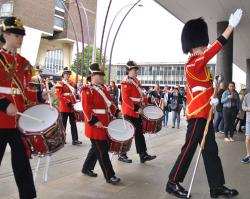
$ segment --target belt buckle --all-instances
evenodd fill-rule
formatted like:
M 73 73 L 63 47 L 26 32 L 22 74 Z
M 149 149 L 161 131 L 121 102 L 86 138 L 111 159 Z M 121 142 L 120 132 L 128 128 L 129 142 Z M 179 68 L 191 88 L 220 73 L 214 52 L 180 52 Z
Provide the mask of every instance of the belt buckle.
M 17 93 L 17 88 L 13 88 L 15 87 L 11 88 L 12 94 L 12 95 L 16 95 Z

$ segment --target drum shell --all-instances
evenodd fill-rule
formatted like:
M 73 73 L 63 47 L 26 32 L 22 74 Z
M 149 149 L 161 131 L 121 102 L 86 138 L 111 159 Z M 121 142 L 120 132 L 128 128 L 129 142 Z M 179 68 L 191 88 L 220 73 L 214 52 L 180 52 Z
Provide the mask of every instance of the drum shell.
M 57 151 L 63 147 L 65 143 L 66 136 L 64 127 L 59 113 L 58 116 L 54 124 L 51 126 L 41 131 L 31 132 L 33 131 L 24 131 L 19 125 L 18 127 L 21 132 L 23 132 L 24 136 L 23 138 L 23 142 L 27 149 L 27 145 L 27 143 L 29 147 L 31 152 L 34 156 L 38 155 L 42 156 L 49 155 Z M 58 111 L 58 110 L 55 106 L 54 108 Z M 27 154 L 29 154 L 28 150 L 27 150 Z
M 147 133 L 152 134 L 158 133 L 162 128 L 163 116 L 157 119 L 153 119 L 149 118 L 144 114 L 142 116 L 142 130 L 143 134 Z M 146 105 L 144 108 L 147 107 Z
M 114 138 L 108 133 L 110 132 L 106 133 L 108 134 L 109 142 L 109 151 L 115 154 L 119 154 L 128 152 L 130 150 L 132 143 L 134 135 L 134 132 L 132 137 L 124 141 L 121 141 Z M 130 125 L 132 125 L 134 127 L 132 123 L 130 121 L 126 120 L 126 122 L 130 123 Z

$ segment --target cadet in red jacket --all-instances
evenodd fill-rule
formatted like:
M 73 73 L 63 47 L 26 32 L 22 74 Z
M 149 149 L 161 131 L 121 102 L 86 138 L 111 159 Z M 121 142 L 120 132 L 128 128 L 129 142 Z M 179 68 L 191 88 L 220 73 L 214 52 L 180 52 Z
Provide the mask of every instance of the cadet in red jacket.
M 120 116 L 119 111 L 116 106 L 112 101 L 110 94 L 102 84 L 104 80 L 104 72 L 100 70 L 98 63 L 93 63 L 89 68 L 91 75 L 91 83 L 82 88 L 82 102 L 83 110 L 85 117 L 85 134 L 90 140 L 92 144 L 82 169 L 82 173 L 92 177 L 97 177 L 97 174 L 93 172 L 97 160 L 98 160 L 102 170 L 105 178 L 108 183 L 115 184 L 119 183 L 120 178 L 116 177 L 108 154 L 109 148 L 109 142 L 108 140 L 107 129 L 103 127 L 107 127 L 111 119 L 112 115 L 116 117 Z
M 129 120 L 134 126 L 135 128 L 135 141 L 137 153 L 139 154 L 141 163 L 143 163 L 146 161 L 150 161 L 156 158 L 156 155 L 152 156 L 147 153 L 147 149 L 145 139 L 142 130 L 142 120 L 141 116 L 143 113 L 142 108 L 143 104 L 147 104 L 147 98 L 143 95 L 141 83 L 140 82 L 137 78 L 137 72 L 139 68 L 138 68 L 137 64 L 133 61 L 129 61 L 127 64 L 127 73 L 128 75 L 122 80 L 121 84 L 122 102 L 122 106 L 121 110 L 124 115 L 125 119 Z M 121 154 L 118 160 L 128 163 L 132 163 L 132 160 L 127 157 L 127 154 Z
M 57 83 L 56 88 L 57 92 L 57 96 L 59 100 L 59 111 L 62 117 L 63 124 L 66 130 L 67 123 L 68 117 L 70 122 L 71 128 L 72 141 L 72 145 L 78 145 L 82 144 L 82 142 L 78 140 L 78 133 L 76 125 L 75 117 L 74 113 L 73 106 L 76 102 L 76 96 L 75 98 L 76 90 L 75 92 L 76 87 L 74 83 L 69 80 L 71 73 L 71 71 L 67 68 L 69 67 L 65 67 L 62 74 L 62 81 Z
M 228 26 L 223 34 L 208 48 L 207 47 L 209 41 L 207 24 L 202 18 L 194 19 L 187 22 L 182 31 L 182 48 L 184 53 L 190 53 L 190 57 L 185 65 L 185 69 L 187 81 L 187 120 L 188 124 L 185 142 L 175 164 L 170 173 L 169 180 L 167 184 L 166 191 L 180 198 L 187 198 L 188 193 L 179 183 L 183 182 L 184 179 L 196 150 L 197 146 L 201 141 L 203 137 L 204 131 L 208 118 L 210 107 L 218 102 L 215 98 L 211 98 L 213 95 L 213 78 L 207 66 L 207 64 L 221 49 L 226 42 L 233 30 L 239 24 L 242 14 L 242 10 L 238 9 L 235 13 L 231 15 Z M 225 182 L 221 161 L 218 155 L 218 148 L 215 137 L 212 120 L 209 125 L 209 129 L 206 138 L 204 149 L 202 153 L 209 186 L 211 198 L 216 198 L 220 196 L 231 197 L 238 195 L 237 191 L 233 189 L 229 189 L 224 186 Z
M 15 17 L 8 17 L 2 22 L 1 27 L 2 34 L 0 36 L 0 40 L 3 46 L 0 50 L 0 166 L 7 144 L 9 144 L 11 148 L 11 153 L 12 165 L 16 183 L 18 187 L 20 199 L 31 199 L 36 197 L 36 192 L 33 180 L 32 170 L 31 169 L 29 160 L 27 156 L 25 147 L 22 141 L 22 135 L 17 126 L 17 112 L 23 112 L 30 106 L 35 104 L 38 98 L 38 94 L 37 90 L 32 90 L 28 87 L 31 80 L 31 71 L 32 67 L 26 59 L 17 53 L 17 49 L 21 47 L 25 30 L 21 21 L 21 20 Z

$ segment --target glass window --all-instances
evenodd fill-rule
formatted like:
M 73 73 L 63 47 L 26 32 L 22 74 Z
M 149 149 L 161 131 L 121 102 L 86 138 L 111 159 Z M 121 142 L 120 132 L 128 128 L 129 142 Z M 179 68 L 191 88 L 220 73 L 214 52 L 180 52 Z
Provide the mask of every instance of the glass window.
M 59 50 L 48 51 L 46 54 L 46 55 L 44 63 L 45 68 L 50 71 L 54 73 L 58 73 L 59 71 L 63 69 L 64 66 L 63 61 L 63 50 L 57 49 Z
M 10 2 L 7 2 L 1 5 L 0 10 L 0 17 L 7 17 L 12 16 L 13 12 L 13 1 L 8 1 Z
M 61 9 L 64 10 L 64 7 L 62 3 L 61 4 L 61 0 L 56 0 L 56 7 Z
M 64 19 L 60 17 L 56 16 L 54 16 L 54 25 L 60 27 L 60 28 L 64 28 Z

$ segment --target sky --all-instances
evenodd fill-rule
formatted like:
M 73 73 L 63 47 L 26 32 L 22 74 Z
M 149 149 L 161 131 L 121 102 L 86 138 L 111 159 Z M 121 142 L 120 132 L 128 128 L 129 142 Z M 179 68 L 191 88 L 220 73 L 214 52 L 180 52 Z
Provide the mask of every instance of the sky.
M 133 60 L 139 63 L 151 62 L 184 63 L 187 59 L 187 55 L 184 55 L 181 48 L 181 32 L 184 24 L 166 10 L 152 0 L 142 0 L 140 4 L 142 4 L 142 7 L 136 6 L 129 14 L 122 25 L 116 40 L 113 51 L 112 62 L 113 64 L 120 63 L 125 63 L 129 60 Z M 110 0 L 98 0 L 97 15 L 97 39 L 96 43 L 100 48 L 102 29 L 104 20 L 109 1 Z M 106 38 L 111 24 L 116 14 L 125 6 L 129 4 L 133 4 L 137 0 L 113 0 L 110 9 L 104 40 L 105 41 L 103 45 L 105 46 Z M 130 5 L 123 9 L 115 20 L 107 47 L 107 54 L 109 54 L 115 33 L 122 19 L 130 7 Z M 239 83 L 245 84 L 246 75 L 241 69 L 234 65 L 233 70 L 233 80 Z M 216 63 L 216 57 L 210 62 L 212 63 Z

